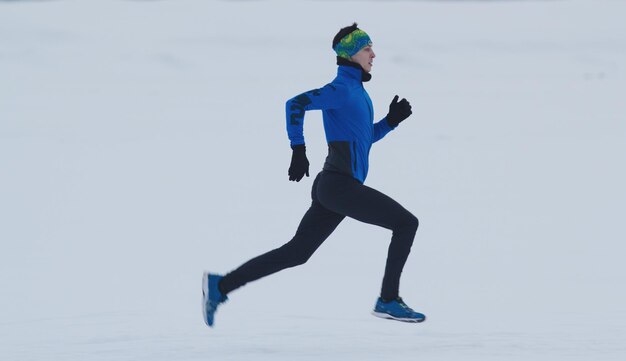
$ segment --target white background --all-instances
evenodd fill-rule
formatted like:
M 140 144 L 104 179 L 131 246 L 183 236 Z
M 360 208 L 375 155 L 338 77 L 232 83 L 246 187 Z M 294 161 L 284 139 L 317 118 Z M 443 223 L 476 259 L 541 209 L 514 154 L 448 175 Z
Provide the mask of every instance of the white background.
M 624 94 L 626 87 L 626 2 L 614 0 L 528 1 L 63 1 L 0 1 L 0 359 L 7 360 L 613 360 L 626 359 L 625 219 L 626 133 Z M 406 303 L 429 317 L 424 324 L 406 324 L 378 319 L 369 314 L 378 295 L 390 232 L 351 220 L 345 220 L 307 264 L 263 279 L 232 293 L 218 313 L 214 330 L 203 324 L 200 306 L 202 271 L 227 272 L 252 257 L 288 242 L 309 204 L 312 176 L 299 183 L 288 182 L 287 171 L 291 154 L 285 128 L 285 100 L 331 81 L 337 72 L 331 42 L 337 30 L 355 21 L 371 35 L 377 55 L 368 88 L 378 120 L 384 116 L 395 93 L 412 101 L 413 115 L 372 149 L 367 184 L 395 198 L 420 219 L 420 228 L 400 286 Z M 319 111 L 306 114 L 305 135 L 313 175 L 320 170 L 327 152 Z

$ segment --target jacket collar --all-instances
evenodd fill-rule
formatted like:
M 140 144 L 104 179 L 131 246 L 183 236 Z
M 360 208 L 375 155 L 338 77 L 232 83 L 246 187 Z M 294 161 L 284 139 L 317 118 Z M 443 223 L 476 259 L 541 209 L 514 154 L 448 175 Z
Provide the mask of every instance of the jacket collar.
M 337 65 L 339 65 L 338 71 L 338 75 L 343 75 L 361 82 L 366 82 L 370 80 L 372 76 L 368 73 L 364 71 L 362 67 L 358 64 L 341 57 L 337 57 Z

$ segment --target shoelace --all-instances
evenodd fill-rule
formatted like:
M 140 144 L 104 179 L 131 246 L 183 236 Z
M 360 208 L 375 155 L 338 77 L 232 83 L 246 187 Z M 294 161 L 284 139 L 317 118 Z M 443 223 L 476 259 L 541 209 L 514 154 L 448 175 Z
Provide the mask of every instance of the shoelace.
M 406 310 L 406 311 L 414 313 L 415 311 L 411 309 L 408 305 L 406 305 L 402 299 L 403 298 L 398 297 L 396 300 L 400 306 Z

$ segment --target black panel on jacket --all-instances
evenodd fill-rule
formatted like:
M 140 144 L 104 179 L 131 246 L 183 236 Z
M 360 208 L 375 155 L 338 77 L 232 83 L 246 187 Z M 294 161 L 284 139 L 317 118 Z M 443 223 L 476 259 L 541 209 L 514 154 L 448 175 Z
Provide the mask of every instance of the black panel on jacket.
M 324 165 L 323 170 L 344 174 L 353 177 L 353 162 L 355 161 L 352 156 L 351 147 L 351 142 L 347 141 L 332 141 L 328 143 L 329 152 Z

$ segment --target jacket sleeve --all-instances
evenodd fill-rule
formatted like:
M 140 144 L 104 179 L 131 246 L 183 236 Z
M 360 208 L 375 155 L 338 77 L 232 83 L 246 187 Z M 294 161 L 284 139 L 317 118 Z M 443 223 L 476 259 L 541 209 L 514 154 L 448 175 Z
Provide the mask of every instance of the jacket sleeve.
M 373 143 L 378 141 L 384 137 L 389 132 L 394 129 L 388 124 L 387 119 L 386 117 L 374 124 L 373 137 Z
M 308 91 L 290 99 L 286 103 L 286 123 L 287 131 L 291 146 L 293 146 L 305 143 L 303 133 L 303 128 L 305 111 L 312 110 L 321 110 L 336 109 L 341 107 L 345 101 L 348 91 L 343 85 L 337 84 L 328 84 L 319 89 L 315 89 Z

